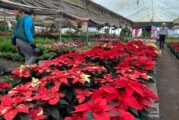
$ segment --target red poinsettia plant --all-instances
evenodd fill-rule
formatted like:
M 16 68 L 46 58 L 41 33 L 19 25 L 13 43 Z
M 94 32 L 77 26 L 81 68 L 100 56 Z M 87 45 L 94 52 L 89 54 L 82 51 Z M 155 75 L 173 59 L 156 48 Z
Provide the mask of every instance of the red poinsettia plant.
M 13 82 L 10 89 L 8 84 L 1 84 L 2 88 L 9 88 L 8 92 L 2 95 L 0 107 L 0 116 L 6 120 L 19 119 L 41 120 L 46 119 L 54 119 L 59 120 L 63 119 L 68 120 L 84 120 L 88 119 L 103 120 L 133 120 L 141 117 L 136 115 L 136 113 L 140 113 L 148 111 L 148 107 L 152 106 L 152 100 L 158 100 L 158 98 L 150 89 L 147 85 L 152 81 L 152 77 L 147 74 L 151 73 L 155 68 L 157 62 L 153 58 L 157 57 L 157 53 L 155 52 L 155 48 L 146 46 L 146 45 L 139 41 L 134 41 L 126 44 L 118 43 L 98 43 L 94 45 L 90 51 L 82 53 L 70 53 L 59 56 L 55 59 L 45 61 L 40 67 L 39 65 L 23 66 L 13 72 Z

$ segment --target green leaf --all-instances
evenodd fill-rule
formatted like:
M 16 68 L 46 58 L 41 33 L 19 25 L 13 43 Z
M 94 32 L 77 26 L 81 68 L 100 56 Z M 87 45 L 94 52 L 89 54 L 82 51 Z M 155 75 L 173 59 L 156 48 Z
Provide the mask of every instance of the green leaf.
M 66 107 L 66 110 L 69 115 L 70 115 L 73 110 L 74 110 L 72 106 L 68 106 L 70 107 Z
M 110 106 L 115 107 L 119 105 L 119 103 L 117 102 L 111 101 L 107 104 Z
M 89 111 L 88 113 L 87 111 L 86 120 L 95 120 L 92 114 L 93 113 Z
M 70 102 L 71 102 L 74 95 L 74 94 L 73 90 L 69 90 L 66 95 L 66 97 L 69 101 Z
M 148 81 L 148 83 L 155 83 L 155 82 L 151 77 Z
M 59 110 L 55 107 L 51 107 L 51 109 L 50 114 L 53 119 L 53 120 L 63 120 L 63 119 L 60 114 L 59 115 Z M 62 118 L 62 119 L 61 119 L 61 118 Z
M 146 120 L 148 117 L 148 112 L 144 111 L 140 111 L 140 119 L 142 120 Z
M 152 77 L 155 76 L 155 71 L 151 70 L 153 71 L 150 71 L 146 74 Z
M 120 113 L 114 110 L 110 110 L 109 112 L 108 110 L 108 115 L 111 117 L 117 117 L 122 115 L 120 114 L 118 114 Z
M 68 102 L 64 100 L 60 100 L 60 104 L 65 105 L 69 105 L 69 103 Z
M 134 116 L 139 117 L 139 115 L 138 111 L 131 108 L 128 109 L 133 113 L 131 114 L 136 115 Z
M 44 116 L 45 114 L 48 118 L 50 115 L 50 109 L 46 108 L 47 109 L 43 109 Z
M 21 113 L 19 114 L 20 120 L 29 120 L 30 119 L 30 115 L 29 114 Z

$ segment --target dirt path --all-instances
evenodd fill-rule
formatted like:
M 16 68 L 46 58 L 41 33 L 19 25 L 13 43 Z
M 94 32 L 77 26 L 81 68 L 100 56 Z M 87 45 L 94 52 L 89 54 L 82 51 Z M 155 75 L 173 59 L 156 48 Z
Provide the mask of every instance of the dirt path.
M 158 92 L 160 100 L 159 104 L 160 110 L 160 120 L 179 120 L 179 63 L 172 53 L 170 52 L 168 48 L 164 47 L 166 48 L 162 51 L 162 55 L 160 56 L 159 61 L 157 73 L 158 77 L 157 84 Z
M 1 58 L 0 59 L 0 65 L 4 67 L 6 70 L 6 71 L 10 71 L 14 70 L 19 67 L 20 67 L 20 65 L 24 64 L 23 61 L 14 61 L 8 60 Z

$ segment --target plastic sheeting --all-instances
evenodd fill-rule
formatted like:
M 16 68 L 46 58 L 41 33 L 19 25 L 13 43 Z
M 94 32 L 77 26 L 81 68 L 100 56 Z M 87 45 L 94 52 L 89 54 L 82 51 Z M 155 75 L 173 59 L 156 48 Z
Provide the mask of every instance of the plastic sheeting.
M 92 0 L 92 1 L 105 7 L 117 13 L 118 14 L 123 16 L 133 21 L 134 22 L 171 22 L 174 20 L 178 17 L 179 17 L 179 0 Z
M 97 23 L 107 23 L 111 26 L 115 25 L 116 26 L 118 27 L 123 26 L 132 26 L 132 21 L 129 20 L 113 12 L 112 12 L 105 8 L 100 5 L 95 4 L 95 3 L 88 0 L 45 0 L 47 1 L 41 0 L 0 0 L 0 7 L 2 7 L 8 9 L 16 9 L 25 10 L 31 8 L 29 9 L 34 9 L 37 14 L 42 15 L 58 16 L 60 13 L 63 14 L 63 17 L 67 17 L 71 19 L 75 19 L 79 18 L 84 19 L 89 19 L 94 22 Z

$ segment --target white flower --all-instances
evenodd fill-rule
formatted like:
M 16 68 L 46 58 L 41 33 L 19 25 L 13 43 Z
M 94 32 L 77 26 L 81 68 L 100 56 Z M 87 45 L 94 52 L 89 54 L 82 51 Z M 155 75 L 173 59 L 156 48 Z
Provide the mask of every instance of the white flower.
M 89 83 L 90 81 L 89 77 L 91 76 L 89 75 L 87 75 L 83 73 L 80 77 L 81 77 L 81 80 L 83 80 Z

